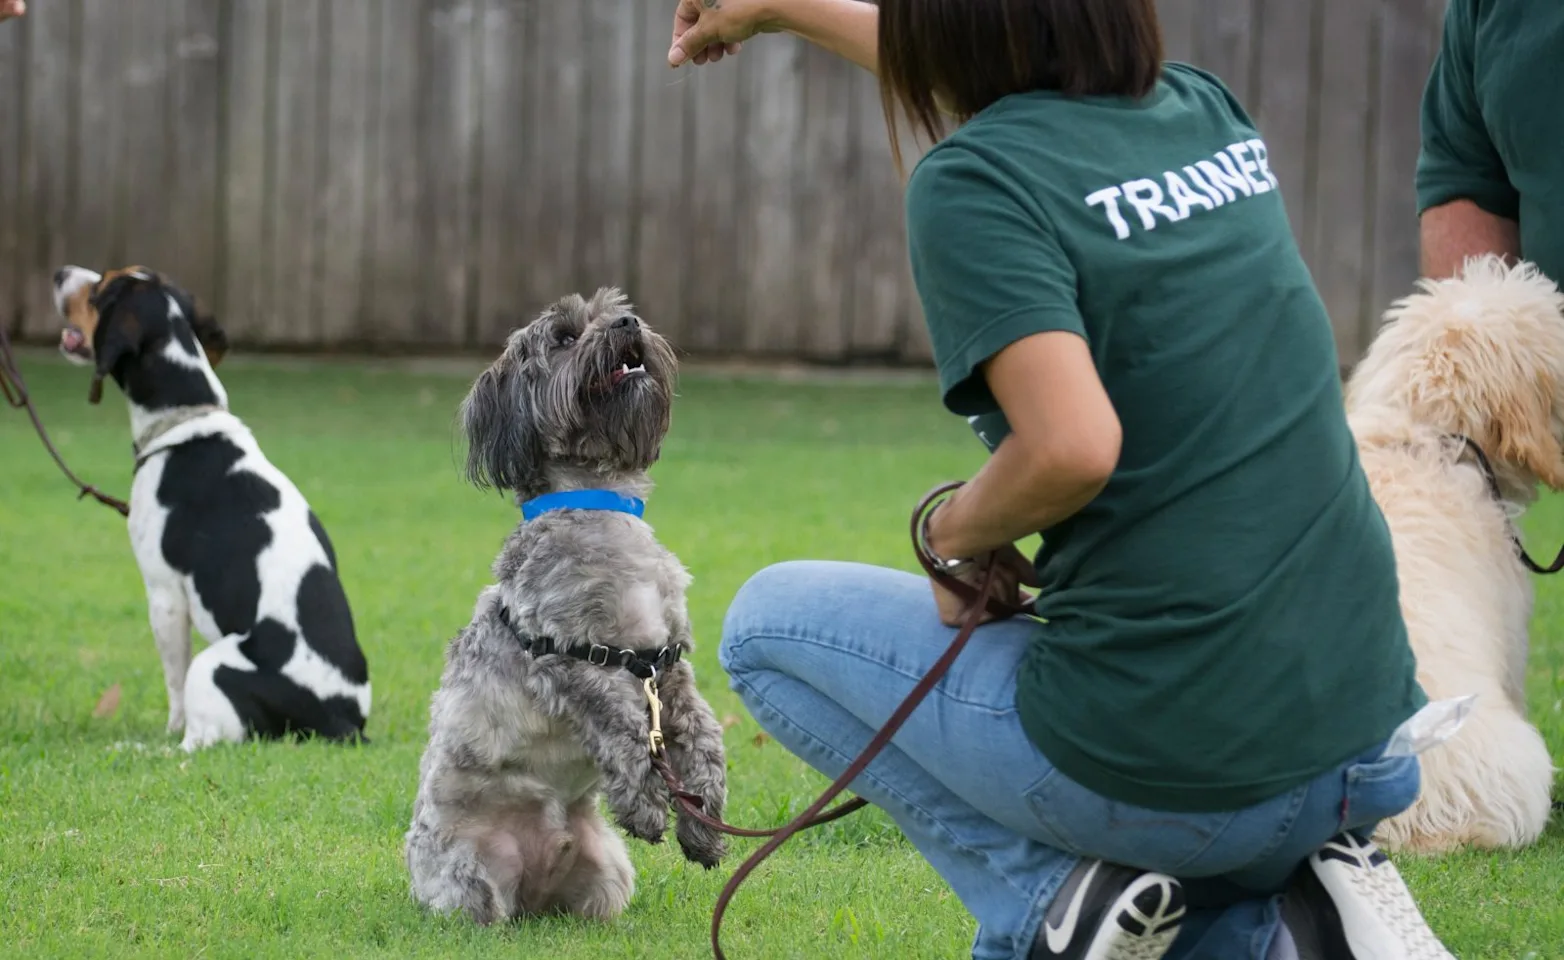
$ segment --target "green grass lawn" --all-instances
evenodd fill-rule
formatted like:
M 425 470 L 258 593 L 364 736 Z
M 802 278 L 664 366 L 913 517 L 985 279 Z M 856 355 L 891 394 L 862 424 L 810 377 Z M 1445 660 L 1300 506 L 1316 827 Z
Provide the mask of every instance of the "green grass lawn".
M 300 485 L 333 536 L 374 681 L 371 747 L 248 745 L 184 757 L 163 732 L 166 702 L 140 581 L 119 517 L 96 504 L 75 501 L 20 414 L 0 409 L 0 957 L 402 957 L 697 958 L 705 956 L 710 909 L 729 870 L 759 842 L 737 840 L 726 868 L 707 873 L 682 861 L 674 845 L 631 844 L 639 886 L 628 912 L 609 926 L 550 920 L 490 931 L 427 916 L 410 901 L 400 852 L 444 644 L 467 620 L 493 556 L 518 514 L 502 497 L 470 489 L 459 479 L 452 419 L 469 377 L 369 366 L 239 362 L 223 368 L 234 410 L 252 426 L 269 456 Z M 825 782 L 767 740 L 729 691 L 714 657 L 725 603 L 748 575 L 769 562 L 806 557 L 852 559 L 915 569 L 905 541 L 906 512 L 937 481 L 970 475 L 983 453 L 962 422 L 940 411 L 929 383 L 778 383 L 686 375 L 647 517 L 696 577 L 690 597 L 703 690 L 729 726 L 731 822 L 775 826 L 810 802 Z M 880 812 L 871 809 L 792 841 L 746 884 L 729 913 L 723 942 L 732 958 L 958 958 L 966 955 L 974 925 L 958 901 Z M 1436 929 L 1460 958 L 1564 957 L 1564 831 L 1555 828 L 1538 848 L 1519 854 L 1401 862 Z M 25 373 L 67 459 L 84 478 L 120 495 L 129 491 L 128 425 L 112 385 L 99 409 L 86 405 L 87 374 L 36 351 L 23 356 Z M 1564 583 L 1540 578 L 1531 692 L 1539 723 L 1564 759 Z M 1528 523 L 1540 555 L 1564 534 L 1564 511 L 1551 500 Z M 118 683 L 118 710 L 95 717 L 100 697 Z

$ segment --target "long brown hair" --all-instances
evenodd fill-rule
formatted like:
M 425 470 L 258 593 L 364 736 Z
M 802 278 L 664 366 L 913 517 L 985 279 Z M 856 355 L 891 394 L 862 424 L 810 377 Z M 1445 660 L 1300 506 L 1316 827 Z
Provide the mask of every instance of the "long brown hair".
M 1068 96 L 1115 96 L 1138 98 L 1151 91 L 1160 75 L 1163 51 L 1155 0 L 879 0 L 878 54 L 881 97 L 898 172 L 902 166 L 897 112 L 905 110 L 917 133 L 936 143 L 945 135 L 946 114 L 962 123 L 1008 94 L 1050 89 Z

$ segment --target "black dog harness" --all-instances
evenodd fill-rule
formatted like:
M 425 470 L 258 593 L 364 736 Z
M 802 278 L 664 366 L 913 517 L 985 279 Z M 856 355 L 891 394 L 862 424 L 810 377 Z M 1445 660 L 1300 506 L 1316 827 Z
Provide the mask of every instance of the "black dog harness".
M 665 646 L 659 649 L 626 649 L 595 643 L 585 647 L 561 648 L 552 637 L 526 637 L 516 629 L 504 604 L 500 604 L 497 609 L 498 618 L 526 653 L 534 657 L 553 655 L 565 655 L 602 667 L 619 667 L 627 670 L 641 680 L 653 679 L 659 672 L 669 669 L 681 659 L 682 652 L 678 646 Z

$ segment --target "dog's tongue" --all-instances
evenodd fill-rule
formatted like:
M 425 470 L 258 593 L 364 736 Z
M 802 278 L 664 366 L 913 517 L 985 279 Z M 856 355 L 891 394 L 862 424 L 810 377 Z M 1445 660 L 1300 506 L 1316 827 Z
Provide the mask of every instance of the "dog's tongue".
M 84 342 L 84 337 L 80 331 L 73 329 L 66 329 L 62 334 L 61 342 L 65 349 L 74 351 L 80 348 Z

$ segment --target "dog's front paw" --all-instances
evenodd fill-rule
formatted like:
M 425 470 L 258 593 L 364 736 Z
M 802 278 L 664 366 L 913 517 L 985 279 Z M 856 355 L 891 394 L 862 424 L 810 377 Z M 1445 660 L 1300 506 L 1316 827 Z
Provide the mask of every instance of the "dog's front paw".
M 667 812 L 665 808 L 642 804 L 630 809 L 614 811 L 616 823 L 630 836 L 650 844 L 662 844 L 667 825 Z
M 708 869 L 715 867 L 727 854 L 727 844 L 722 834 L 688 814 L 681 812 L 676 825 L 676 837 L 682 852 L 686 859 Z

